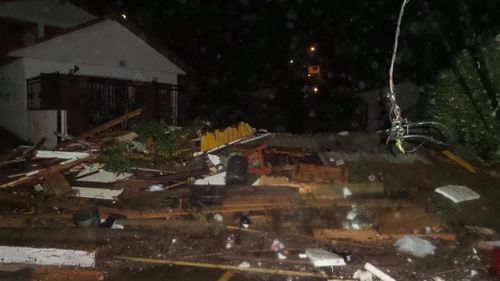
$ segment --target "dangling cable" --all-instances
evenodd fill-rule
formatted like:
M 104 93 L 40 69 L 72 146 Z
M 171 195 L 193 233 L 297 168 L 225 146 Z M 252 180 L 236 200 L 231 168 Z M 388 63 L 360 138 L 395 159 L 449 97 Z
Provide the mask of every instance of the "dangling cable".
M 390 107 L 390 111 L 389 116 L 391 124 L 388 134 L 387 143 L 394 141 L 397 148 L 403 153 L 412 152 L 421 147 L 424 143 L 428 142 L 441 147 L 448 147 L 447 141 L 434 138 L 432 135 L 426 135 L 426 132 L 429 132 L 433 130 L 438 131 L 441 137 L 447 139 L 451 138 L 451 135 L 445 126 L 436 122 L 426 122 L 410 123 L 405 119 L 402 118 L 400 106 L 397 103 L 394 83 L 393 79 L 394 67 L 396 61 L 401 24 L 406 5 L 411 1 L 409 0 L 403 0 L 403 2 L 400 10 L 396 28 L 394 45 L 389 73 L 389 93 L 387 93 L 387 97 Z M 411 150 L 407 149 L 407 142 L 419 142 L 416 148 Z M 410 131 L 415 130 L 419 132 L 417 135 Z

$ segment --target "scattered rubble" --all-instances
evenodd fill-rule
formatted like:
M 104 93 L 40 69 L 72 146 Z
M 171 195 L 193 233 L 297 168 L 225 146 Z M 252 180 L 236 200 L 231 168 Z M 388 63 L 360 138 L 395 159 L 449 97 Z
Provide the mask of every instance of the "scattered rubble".
M 329 137 L 329 155 L 342 154 L 331 161 L 323 161 L 320 156 L 324 148 L 292 147 L 283 141 L 292 139 L 293 135 L 268 133 L 262 134 L 244 124 L 217 132 L 195 130 L 197 135 L 188 134 L 186 128 L 159 126 L 171 140 L 175 137 L 175 145 L 164 147 L 154 132 L 108 132 L 109 124 L 64 142 L 57 149 L 43 150 L 41 144 L 19 148 L 0 159 L 1 247 L 2 263 L 20 262 L 30 265 L 45 265 L 46 269 L 37 269 L 39 275 L 48 274 L 53 265 L 64 266 L 59 270 L 71 270 L 72 276 L 85 276 L 86 280 L 111 280 L 126 268 L 148 264 L 224 270 L 223 277 L 229 280 L 236 274 L 265 274 L 333 280 L 374 280 L 373 275 L 383 280 L 429 280 L 451 274 L 462 274 L 463 278 L 486 275 L 479 258 L 467 273 L 441 271 L 417 272 L 424 260 L 408 258 L 396 253 L 392 245 L 396 245 L 399 251 L 422 257 L 433 254 L 435 249 L 452 252 L 465 241 L 450 228 L 440 214 L 411 199 L 410 195 L 400 196 L 394 189 L 395 182 L 406 188 L 390 175 L 392 170 L 401 173 L 402 164 L 393 159 L 386 163 L 376 162 L 388 157 L 371 157 L 371 152 L 356 147 L 353 153 L 362 154 L 366 162 L 355 162 L 339 143 L 349 143 L 349 138 L 361 138 L 360 134 L 345 132 Z M 479 236 L 474 243 L 478 257 L 493 249 L 491 256 L 495 263 L 499 254 L 494 254 L 499 245 L 496 231 L 477 226 L 464 228 L 469 234 Z M 448 186 L 436 190 L 456 202 L 481 198 L 467 191 L 467 199 Z M 423 165 L 432 170 L 432 157 L 427 154 L 425 163 L 409 164 L 408 171 L 414 174 Z

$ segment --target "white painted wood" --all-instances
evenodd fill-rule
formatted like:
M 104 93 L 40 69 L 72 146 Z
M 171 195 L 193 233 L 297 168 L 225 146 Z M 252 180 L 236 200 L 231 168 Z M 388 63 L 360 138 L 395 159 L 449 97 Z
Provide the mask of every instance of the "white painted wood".
M 69 160 L 70 159 L 80 159 L 84 158 L 89 157 L 89 154 L 84 152 L 75 152 L 57 151 L 41 150 L 37 150 L 36 155 L 37 158 L 56 158 Z
M 376 276 L 383 281 L 397 281 L 391 277 L 387 274 L 376 267 L 369 263 L 366 263 L 364 267 L 367 271 L 371 272 L 372 274 Z
M 74 196 L 85 198 L 97 199 L 110 200 L 117 200 L 117 197 L 125 190 L 123 189 L 116 190 L 112 189 L 98 188 L 88 187 L 72 186 L 72 190 L 76 191 L 76 195 Z
M 0 263 L 6 264 L 9 263 L 18 263 L 42 265 L 65 266 L 91 267 L 95 267 L 95 251 L 91 252 L 76 250 L 49 248 L 16 247 L 16 246 L 0 246 Z
M 198 179 L 193 183 L 196 185 L 225 185 L 226 181 L 225 180 L 226 176 L 226 172 L 222 172 L 222 173 L 217 174 L 206 177 L 202 179 Z
M 79 177 L 81 178 L 76 179 L 76 181 L 85 182 L 91 182 L 110 183 L 115 182 L 119 180 L 123 180 L 128 178 L 133 174 L 127 173 L 117 174 L 107 171 L 101 169 L 98 173 L 94 173 L 87 176 Z

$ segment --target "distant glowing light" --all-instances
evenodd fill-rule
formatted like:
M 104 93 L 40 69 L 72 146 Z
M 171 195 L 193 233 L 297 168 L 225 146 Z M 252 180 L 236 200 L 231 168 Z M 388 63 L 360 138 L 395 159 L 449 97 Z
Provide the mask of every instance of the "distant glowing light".
M 126 14 L 121 14 L 121 16 L 123 19 L 127 19 L 127 18 Z
M 308 49 L 312 52 L 316 51 L 316 47 L 314 46 L 312 46 Z
M 289 61 L 290 64 L 293 64 L 294 62 L 293 58 L 292 60 L 291 58 Z
M 318 87 L 313 87 L 313 91 L 314 93 L 318 93 L 319 89 Z

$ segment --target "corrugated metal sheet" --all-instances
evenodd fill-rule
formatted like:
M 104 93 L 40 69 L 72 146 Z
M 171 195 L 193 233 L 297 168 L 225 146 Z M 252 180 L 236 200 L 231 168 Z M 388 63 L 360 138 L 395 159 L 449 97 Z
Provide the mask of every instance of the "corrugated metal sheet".
M 325 133 L 319 134 L 306 134 L 300 135 L 285 133 L 276 134 L 264 140 L 269 146 L 273 146 L 289 148 L 304 148 L 317 151 L 322 161 L 326 165 L 335 165 L 335 160 L 343 160 L 347 163 L 361 162 L 372 163 L 412 164 L 418 162 L 426 164 L 431 164 L 431 159 L 423 153 L 424 150 L 413 153 L 402 154 L 398 152 L 392 153 L 385 144 L 383 140 L 376 134 L 371 134 L 359 132 L 351 132 L 342 134 Z

